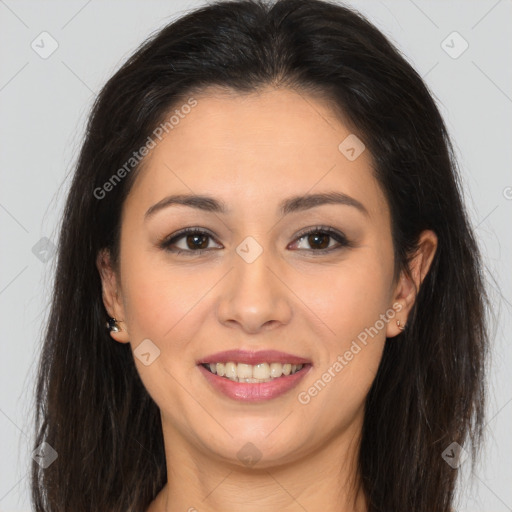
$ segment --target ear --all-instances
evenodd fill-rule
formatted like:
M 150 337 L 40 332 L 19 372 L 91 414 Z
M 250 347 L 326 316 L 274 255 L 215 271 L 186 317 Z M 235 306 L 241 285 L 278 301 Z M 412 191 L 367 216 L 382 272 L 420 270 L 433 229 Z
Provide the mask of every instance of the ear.
M 409 314 L 413 306 L 422 282 L 428 272 L 437 249 L 438 242 L 437 235 L 431 230 L 426 230 L 421 233 L 418 242 L 418 246 L 417 250 L 412 257 L 409 263 L 410 276 L 402 271 L 394 292 L 393 301 L 393 308 L 397 313 L 394 319 L 387 324 L 386 337 L 390 338 L 400 334 L 401 330 L 397 324 L 397 319 L 402 327 L 405 325 Z
M 129 335 L 125 321 L 124 306 L 120 296 L 120 285 L 118 277 L 112 266 L 110 253 L 107 249 L 103 249 L 97 254 L 96 265 L 100 275 L 102 284 L 102 294 L 103 302 L 108 314 L 116 319 L 120 330 L 117 332 L 110 332 L 111 337 L 115 340 L 121 343 L 125 343 L 129 342 Z

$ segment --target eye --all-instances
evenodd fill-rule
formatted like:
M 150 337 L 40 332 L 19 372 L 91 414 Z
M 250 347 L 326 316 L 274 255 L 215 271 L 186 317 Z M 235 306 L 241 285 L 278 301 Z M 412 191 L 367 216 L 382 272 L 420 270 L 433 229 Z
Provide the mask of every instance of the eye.
M 201 254 L 210 250 L 208 247 L 209 243 L 208 238 L 213 238 L 211 234 L 203 229 L 195 228 L 186 228 L 166 239 L 165 239 L 158 244 L 161 248 L 176 254 L 195 254 L 193 255 Z M 175 248 L 171 248 L 171 246 L 176 245 L 181 239 L 185 239 L 183 241 L 182 247 Z
M 158 243 L 159 247 L 167 251 L 175 254 L 200 255 L 212 250 L 209 246 L 209 239 L 213 239 L 213 235 L 201 228 L 185 228 Z M 302 249 L 316 255 L 329 253 L 344 247 L 353 247 L 343 233 L 326 226 L 316 226 L 300 233 L 297 239 L 299 243 L 304 241 L 312 247 L 312 249 Z M 332 246 L 331 243 L 334 239 L 339 244 Z M 298 244 L 294 241 L 292 245 Z M 182 244 L 180 248 L 178 242 Z
M 297 239 L 299 242 L 304 241 L 312 247 L 312 249 L 303 249 L 316 254 L 325 254 L 346 247 L 352 247 L 352 245 L 343 233 L 326 226 L 317 226 L 313 228 L 310 228 L 306 231 L 299 234 L 299 238 Z M 331 246 L 332 239 L 338 243 L 338 245 Z

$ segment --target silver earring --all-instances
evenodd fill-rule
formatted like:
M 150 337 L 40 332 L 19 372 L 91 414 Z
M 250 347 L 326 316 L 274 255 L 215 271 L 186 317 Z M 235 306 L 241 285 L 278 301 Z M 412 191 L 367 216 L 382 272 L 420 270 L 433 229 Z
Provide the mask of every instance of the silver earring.
M 401 325 L 401 324 L 400 320 L 396 320 L 397 327 L 398 327 L 400 331 L 403 331 L 405 329 L 406 325 L 406 324 Z
M 106 326 L 110 332 L 119 332 L 120 330 L 119 326 L 116 319 L 110 316 L 106 323 Z

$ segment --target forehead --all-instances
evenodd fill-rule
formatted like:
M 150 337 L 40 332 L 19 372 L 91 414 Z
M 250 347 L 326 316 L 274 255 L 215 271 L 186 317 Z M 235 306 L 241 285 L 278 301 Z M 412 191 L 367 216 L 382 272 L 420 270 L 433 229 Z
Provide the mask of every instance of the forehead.
M 377 214 L 388 208 L 374 176 L 371 156 L 367 150 L 351 162 L 339 148 L 340 144 L 353 134 L 348 126 L 321 99 L 287 89 L 269 89 L 249 94 L 229 94 L 212 89 L 206 93 L 194 96 L 197 104 L 180 115 L 179 121 L 161 140 L 155 139 L 156 144 L 147 157 L 128 199 L 134 194 L 141 203 L 155 202 L 167 193 L 179 191 L 189 193 L 216 193 L 227 202 L 246 199 L 270 201 L 273 196 L 281 198 L 292 190 L 297 193 L 317 192 L 335 189 L 341 192 L 365 198 L 369 211 Z

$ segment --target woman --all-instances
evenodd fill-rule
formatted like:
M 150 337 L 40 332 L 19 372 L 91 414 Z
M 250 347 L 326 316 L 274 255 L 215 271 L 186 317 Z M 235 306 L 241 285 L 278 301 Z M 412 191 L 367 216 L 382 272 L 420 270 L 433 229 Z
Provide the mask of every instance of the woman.
M 37 394 L 37 446 L 54 453 L 51 463 L 34 462 L 32 476 L 33 499 L 36 511 L 250 511 L 261 510 L 448 512 L 452 507 L 458 469 L 468 454 L 477 455 L 483 424 L 485 355 L 487 350 L 486 298 L 478 249 L 461 198 L 459 179 L 445 125 L 423 81 L 386 38 L 360 15 L 338 4 L 317 0 L 279 0 L 272 3 L 241 1 L 211 3 L 175 21 L 144 43 L 103 88 L 94 106 L 64 212 L 52 308 L 40 364 Z

